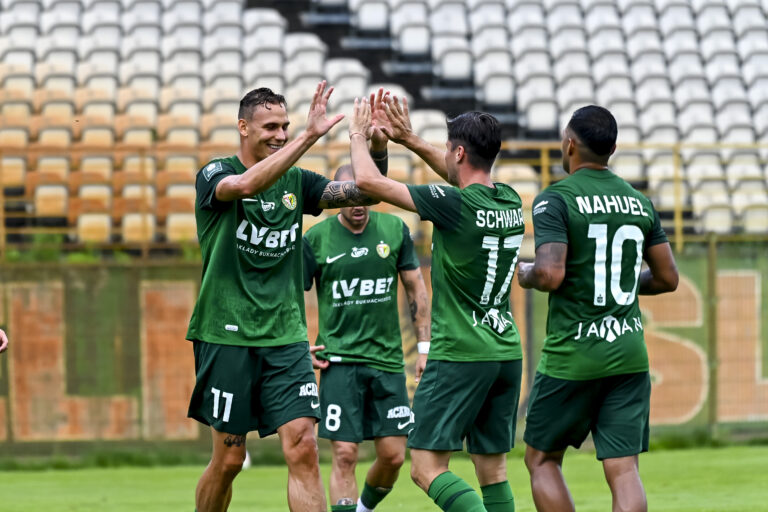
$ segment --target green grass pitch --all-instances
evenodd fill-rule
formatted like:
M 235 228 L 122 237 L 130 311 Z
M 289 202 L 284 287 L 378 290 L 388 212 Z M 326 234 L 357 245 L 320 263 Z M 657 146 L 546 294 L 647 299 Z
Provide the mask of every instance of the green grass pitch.
M 174 467 L 98 469 L 0 472 L 0 509 L 4 512 L 76 512 L 194 511 L 194 488 L 203 467 L 180 466 Z M 650 511 L 693 512 L 768 511 L 768 446 L 658 451 L 641 455 L 641 472 L 647 491 Z M 231 511 L 281 512 L 287 510 L 285 495 L 286 468 L 280 466 L 262 466 L 249 468 L 236 479 Z M 564 470 L 579 512 L 610 511 L 610 495 L 603 478 L 601 466 L 592 453 L 575 451 L 566 455 Z M 437 507 L 409 480 L 407 462 L 394 491 L 376 511 L 435 511 Z M 508 472 L 519 512 L 534 511 L 523 460 L 518 456 L 510 456 Z M 450 468 L 476 487 L 471 462 L 466 458 L 454 458 Z M 358 468 L 358 480 L 362 479 L 369 463 L 362 463 Z M 329 467 L 323 464 L 322 471 L 327 483 Z

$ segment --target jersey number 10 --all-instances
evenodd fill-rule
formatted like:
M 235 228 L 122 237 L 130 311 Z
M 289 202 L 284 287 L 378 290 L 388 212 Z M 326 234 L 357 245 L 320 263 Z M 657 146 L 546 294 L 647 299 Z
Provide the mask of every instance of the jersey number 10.
M 495 236 L 483 236 L 482 247 L 489 250 L 486 276 L 486 280 L 480 300 L 480 305 L 485 305 L 489 303 L 492 291 L 496 278 L 500 247 L 500 238 Z M 514 250 L 515 252 L 510 268 L 498 294 L 495 296 L 493 304 L 497 305 L 507 296 L 511 281 L 519 255 L 519 250 L 523 240 L 523 234 L 506 237 L 504 237 L 501 249 L 506 250 Z
M 644 239 L 642 231 L 635 225 L 622 225 L 616 232 L 610 245 L 611 252 L 610 273 L 610 287 L 612 296 L 618 305 L 628 305 L 634 303 L 641 265 Z M 608 224 L 590 224 L 588 230 L 588 237 L 596 241 L 594 268 L 594 306 L 606 306 L 607 257 L 608 239 Z M 634 269 L 634 283 L 629 291 L 623 291 L 620 283 L 622 271 L 623 243 L 628 240 L 635 240 L 637 253 Z

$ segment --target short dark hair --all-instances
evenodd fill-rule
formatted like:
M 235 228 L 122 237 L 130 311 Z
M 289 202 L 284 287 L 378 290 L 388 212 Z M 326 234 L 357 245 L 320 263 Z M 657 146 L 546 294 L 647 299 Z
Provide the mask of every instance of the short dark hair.
M 334 175 L 334 181 L 348 181 L 339 179 L 347 174 L 354 178 L 354 173 L 353 168 L 351 164 L 344 164 L 337 169 Z
M 498 120 L 492 115 L 484 112 L 472 111 L 447 120 L 448 138 L 454 148 L 457 144 L 464 146 L 468 156 L 469 163 L 473 166 L 490 170 L 501 146 L 501 129 Z
M 262 105 L 270 109 L 269 105 L 281 105 L 286 107 L 286 101 L 283 95 L 275 93 L 270 88 L 262 87 L 250 91 L 241 99 L 238 114 L 238 119 L 245 119 L 250 121 L 257 106 Z
M 616 142 L 617 134 L 617 123 L 610 111 L 602 107 L 595 105 L 589 105 L 578 109 L 574 112 L 568 124 L 569 128 L 579 139 L 584 144 L 597 156 L 609 156 Z

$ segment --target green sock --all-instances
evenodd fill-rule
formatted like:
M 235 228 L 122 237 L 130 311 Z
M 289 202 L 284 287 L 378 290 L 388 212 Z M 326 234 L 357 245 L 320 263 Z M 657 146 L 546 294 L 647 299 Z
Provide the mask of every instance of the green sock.
M 366 481 L 360 497 L 360 499 L 363 505 L 369 509 L 373 510 L 392 490 L 392 488 L 378 487 L 372 487 Z
M 449 471 L 447 471 L 436 477 L 430 485 L 428 492 L 429 497 L 444 511 L 457 512 L 482 512 L 486 510 L 480 497 L 466 482 Z
M 357 507 L 356 503 L 355 505 L 332 505 L 331 507 L 331 511 L 334 512 L 349 512 L 347 511 L 355 512 Z
M 483 504 L 488 512 L 515 512 L 514 498 L 508 481 L 502 482 L 481 487 L 483 498 Z

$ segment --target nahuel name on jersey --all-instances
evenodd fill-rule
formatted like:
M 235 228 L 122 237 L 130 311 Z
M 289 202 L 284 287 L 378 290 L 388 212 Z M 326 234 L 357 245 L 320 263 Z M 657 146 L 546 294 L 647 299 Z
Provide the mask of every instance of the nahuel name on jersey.
M 478 227 L 497 228 L 504 228 L 522 226 L 524 221 L 521 207 L 516 209 L 502 210 L 476 210 L 476 224 Z
M 606 214 L 615 213 L 629 214 L 639 216 L 648 217 L 649 215 L 643 208 L 642 204 L 638 198 L 618 195 L 595 195 L 591 196 L 575 196 L 580 213 L 585 214 L 595 214 L 602 213 Z
M 642 322 L 640 316 L 625 318 L 620 320 L 611 315 L 608 315 L 600 320 L 589 323 L 585 330 L 584 322 L 579 322 L 578 331 L 574 339 L 584 341 L 585 338 L 594 337 L 613 343 L 619 336 L 629 333 L 639 332 L 643 330 Z
M 318 397 L 318 389 L 316 384 L 312 382 L 301 385 L 299 391 L 299 396 L 302 397 L 307 396 L 311 396 Z
M 263 243 L 265 247 L 270 248 L 284 247 L 290 242 L 296 242 L 296 234 L 299 227 L 299 223 L 294 223 L 289 229 L 283 230 L 272 230 L 268 227 L 256 226 L 258 225 L 250 223 L 244 219 L 239 226 L 236 233 L 237 238 L 248 242 L 254 246 L 258 246 Z M 250 236 L 248 235 L 247 230 L 250 225 Z
M 349 281 L 343 279 L 333 281 L 332 286 L 332 295 L 334 299 L 339 299 L 352 297 L 357 290 L 359 296 L 363 297 L 373 295 L 384 295 L 388 293 L 393 282 L 393 277 L 370 279 L 363 279 L 355 278 Z
M 409 407 L 405 406 L 400 406 L 389 409 L 387 413 L 387 419 L 410 418 L 411 416 L 411 411 Z

